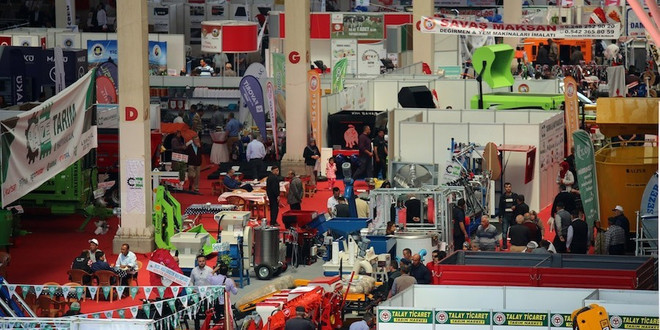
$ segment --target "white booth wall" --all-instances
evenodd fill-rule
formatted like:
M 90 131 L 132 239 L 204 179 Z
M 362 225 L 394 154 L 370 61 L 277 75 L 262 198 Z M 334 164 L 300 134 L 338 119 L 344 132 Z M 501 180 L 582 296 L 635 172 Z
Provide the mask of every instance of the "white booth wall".
M 558 190 L 554 180 L 559 167 L 559 157 L 551 158 L 543 156 L 546 162 L 541 172 L 541 154 L 546 155 L 550 146 L 543 145 L 541 138 L 547 123 L 560 121 L 561 123 L 552 126 L 560 125 L 563 129 L 563 113 L 558 111 L 514 110 L 471 110 L 395 109 L 393 122 L 389 124 L 390 144 L 395 160 L 406 162 L 443 164 L 451 160 L 450 148 L 451 138 L 457 143 L 475 143 L 482 146 L 490 142 L 500 145 L 504 144 L 517 145 L 529 145 L 537 147 L 533 171 L 533 179 L 525 185 L 525 175 L 526 153 L 505 151 L 502 162 L 504 182 L 511 182 L 516 193 L 523 194 L 530 209 L 539 211 L 551 203 Z M 557 143 L 563 144 L 563 137 Z M 556 135 L 555 140 L 560 139 Z
M 623 315 L 654 318 L 658 317 L 658 291 L 559 288 L 500 287 L 483 286 L 414 285 L 377 306 L 379 310 L 425 310 L 480 311 L 505 311 L 519 312 L 524 311 L 557 314 L 570 314 L 574 311 L 593 303 L 603 306 L 610 316 Z M 432 325 L 424 325 L 423 329 L 427 328 Z

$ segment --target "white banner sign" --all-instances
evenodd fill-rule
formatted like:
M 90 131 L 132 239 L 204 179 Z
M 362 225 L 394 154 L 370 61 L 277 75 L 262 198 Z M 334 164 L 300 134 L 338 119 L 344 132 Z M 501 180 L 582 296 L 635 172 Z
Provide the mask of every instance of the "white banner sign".
M 421 32 L 428 33 L 482 36 L 507 37 L 534 38 L 565 38 L 588 39 L 615 39 L 619 37 L 620 33 L 620 24 L 602 24 L 580 25 L 541 25 L 477 22 L 446 18 L 430 18 L 422 16 Z
M 631 7 L 626 10 L 626 32 L 628 36 L 633 37 L 638 37 L 643 38 L 646 34 L 646 30 L 638 16 L 635 13 Z M 644 8 L 645 12 L 650 18 L 650 13 L 649 9 Z
M 172 161 L 182 162 L 187 163 L 188 161 L 188 155 L 174 152 L 172 152 L 172 157 L 171 155 Z
M 123 210 L 123 205 L 126 205 L 126 213 L 143 214 L 146 212 L 145 199 L 144 201 L 145 177 L 144 179 L 145 164 L 144 159 L 129 159 L 124 161 L 125 166 L 121 168 L 126 171 L 126 176 L 123 177 L 124 181 L 122 189 L 126 192 L 126 200 L 124 200 L 122 193 L 122 212 Z
M 153 273 L 157 274 L 178 284 L 182 286 L 189 286 L 190 278 L 173 270 L 170 268 L 150 260 L 147 266 L 147 270 Z
M 386 53 L 384 45 L 381 41 L 380 43 L 366 44 L 358 44 L 358 75 L 379 75 L 380 73 L 381 62 L 380 59 L 386 57 Z
M 346 74 L 357 74 L 357 50 L 358 44 L 356 39 L 331 39 L 331 65 L 334 70 L 335 63 L 344 58 L 347 58 L 348 64 L 346 70 Z
M 41 185 L 88 153 L 91 149 L 97 147 L 97 137 L 96 126 L 92 126 L 92 110 L 86 111 L 91 105 L 93 93 L 93 76 L 96 71 L 91 71 L 58 94 L 31 110 L 2 122 L 2 206 L 5 207 Z

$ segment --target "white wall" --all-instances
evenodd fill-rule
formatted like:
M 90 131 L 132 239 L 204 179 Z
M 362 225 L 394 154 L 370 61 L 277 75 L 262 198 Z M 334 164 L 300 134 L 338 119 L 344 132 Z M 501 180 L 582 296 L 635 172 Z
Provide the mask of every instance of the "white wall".
M 389 127 L 394 136 L 390 143 L 395 155 L 393 159 L 408 162 L 443 164 L 451 159 L 449 150 L 452 137 L 456 142 L 475 143 L 482 146 L 490 142 L 497 144 L 529 145 L 537 147 L 533 179 L 525 185 L 525 174 L 526 154 L 518 152 L 504 152 L 502 161 L 503 171 L 503 180 L 511 182 L 516 192 L 525 195 L 527 203 L 531 209 L 539 211 L 551 203 L 554 195 L 554 169 L 541 173 L 539 163 L 540 127 L 541 121 L 562 114 L 550 111 L 532 111 L 514 110 L 508 111 L 473 110 L 395 109 L 394 120 Z M 423 122 L 404 121 L 419 111 L 424 114 Z

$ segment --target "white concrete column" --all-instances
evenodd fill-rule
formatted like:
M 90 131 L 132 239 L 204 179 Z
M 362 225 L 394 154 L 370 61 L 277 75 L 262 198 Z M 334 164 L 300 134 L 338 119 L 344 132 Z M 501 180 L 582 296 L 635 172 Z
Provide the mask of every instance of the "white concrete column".
M 413 5 L 413 63 L 424 62 L 428 64 L 433 72 L 435 68 L 434 63 L 434 34 L 426 33 L 422 33 L 417 28 L 422 16 L 432 17 L 434 13 L 434 0 L 414 0 Z
M 151 168 L 149 106 L 148 56 L 148 16 L 146 1 L 117 0 L 117 25 L 119 85 L 120 137 L 120 183 L 121 193 L 121 226 L 113 243 L 113 251 L 118 251 L 122 243 L 129 243 L 133 252 L 149 252 L 154 250 L 152 216 Z
M 306 145 L 310 125 L 309 120 L 307 79 L 307 73 L 310 68 L 309 38 L 310 20 L 310 1 L 285 0 L 285 33 L 284 48 L 286 76 L 286 153 L 283 160 L 286 163 L 302 163 L 302 154 Z
M 503 22 L 506 23 L 516 24 L 520 24 L 522 17 L 522 0 L 504 0 L 503 15 Z M 520 38 L 512 37 L 503 38 L 503 43 L 508 44 L 514 48 L 520 43 Z
M 55 28 L 65 28 L 70 25 L 72 26 L 76 24 L 75 0 L 55 0 Z M 70 10 L 70 16 L 67 14 Z M 69 7 L 69 11 L 67 11 L 67 7 Z

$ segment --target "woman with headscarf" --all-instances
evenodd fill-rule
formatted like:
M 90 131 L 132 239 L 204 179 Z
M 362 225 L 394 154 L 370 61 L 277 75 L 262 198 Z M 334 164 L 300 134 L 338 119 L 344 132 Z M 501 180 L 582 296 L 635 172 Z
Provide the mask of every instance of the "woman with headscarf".
M 571 192 L 572 188 L 573 185 L 575 181 L 573 173 L 569 170 L 569 166 L 568 162 L 564 161 L 563 160 L 560 164 L 560 170 L 556 181 L 558 185 L 565 185 L 566 187 L 566 191 Z

